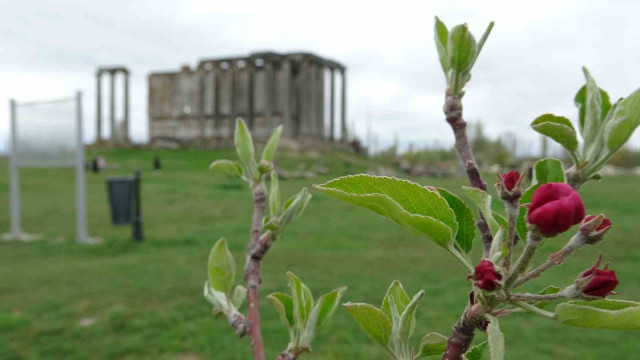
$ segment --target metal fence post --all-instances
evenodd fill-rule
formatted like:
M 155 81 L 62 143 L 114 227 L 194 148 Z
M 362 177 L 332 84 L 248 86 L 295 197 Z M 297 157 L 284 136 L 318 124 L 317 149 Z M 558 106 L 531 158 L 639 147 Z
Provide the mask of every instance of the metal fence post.
M 141 171 L 137 169 L 134 176 L 132 196 L 133 217 L 132 228 L 132 237 L 134 241 L 144 241 L 143 228 L 143 223 L 141 207 Z
M 89 242 L 87 226 L 86 191 L 85 166 L 85 160 L 83 142 L 83 135 L 82 106 L 82 94 L 79 90 L 76 95 L 76 118 L 77 122 L 76 137 L 76 172 L 75 176 L 76 184 L 76 231 L 77 241 L 82 243 Z
M 21 222 L 20 193 L 19 174 L 17 154 L 17 132 L 16 109 L 16 101 L 12 99 L 10 101 L 10 137 L 11 137 L 9 150 L 10 202 L 10 228 L 9 239 L 19 239 L 22 234 Z

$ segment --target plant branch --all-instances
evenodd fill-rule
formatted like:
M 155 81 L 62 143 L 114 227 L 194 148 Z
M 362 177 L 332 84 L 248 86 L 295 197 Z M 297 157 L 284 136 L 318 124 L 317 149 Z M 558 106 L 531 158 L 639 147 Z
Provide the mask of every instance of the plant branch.
M 467 315 L 470 308 L 468 305 L 461 317 L 452 329 L 451 335 L 448 340 L 445 351 L 441 360 L 460 360 L 465 353 L 466 353 L 474 338 L 474 332 L 477 326 L 471 321 L 470 321 Z
M 559 251 L 550 255 L 546 262 L 542 264 L 533 270 L 519 277 L 513 284 L 513 289 L 532 279 L 540 276 L 543 272 L 552 267 L 560 265 L 569 255 L 579 248 L 579 246 L 575 246 L 570 240 L 569 243 Z
M 296 360 L 301 353 L 301 351 L 296 351 L 288 349 L 284 351 L 278 356 L 277 360 Z
M 571 298 L 575 298 L 575 296 L 566 293 L 562 291 L 555 294 L 547 294 L 543 295 L 541 294 L 519 293 L 510 294 L 509 298 L 511 301 L 532 302 L 552 301 L 562 299 Z
M 467 124 L 463 118 L 462 98 L 465 93 L 446 90 L 444 109 L 446 119 L 453 131 L 455 139 L 455 146 L 458 153 L 464 166 L 471 186 L 486 191 L 487 187 L 481 176 L 480 172 L 476 164 L 473 152 L 468 139 L 466 131 Z M 442 360 L 460 360 L 469 347 L 474 337 L 474 332 L 476 327 L 467 317 L 468 305 L 461 317 L 453 327 Z M 486 220 L 479 210 L 476 225 L 482 234 L 483 248 L 483 258 L 489 258 L 493 236 Z
M 508 218 L 508 223 L 507 236 L 506 241 L 508 249 L 507 255 L 505 256 L 504 263 L 504 268 L 507 273 L 510 271 L 512 254 L 515 243 L 516 229 L 516 225 L 517 219 L 519 212 L 519 208 L 509 203 L 505 203 L 506 211 Z
M 444 111 L 447 121 L 450 125 L 454 133 L 455 141 L 455 146 L 465 168 L 471 186 L 486 191 L 487 187 L 483 180 L 475 161 L 474 155 L 467 136 L 466 129 L 467 124 L 463 118 L 463 113 L 462 100 L 463 92 L 457 93 L 447 90 L 445 100 Z M 493 238 L 488 224 L 480 212 L 476 225 L 482 234 L 483 246 L 483 257 L 488 259 Z
M 541 309 L 533 305 L 523 302 L 519 302 L 515 301 L 517 302 L 513 302 L 514 305 L 519 307 L 530 312 L 532 312 L 543 316 L 552 319 L 555 317 L 555 314 L 551 312 Z
M 511 272 L 508 276 L 504 286 L 506 291 L 509 292 L 513 284 L 517 280 L 519 274 L 526 269 L 529 263 L 536 251 L 542 239 L 542 238 L 530 231 L 528 235 L 527 243 L 523 251 L 514 266 Z
M 247 255 L 245 271 L 245 281 L 247 286 L 248 308 L 248 315 L 249 325 L 248 334 L 250 338 L 254 360 L 266 360 L 266 357 L 261 332 L 259 306 L 259 288 L 261 280 L 260 275 L 260 267 L 262 257 L 257 258 L 253 256 L 254 250 L 260 246 L 260 234 L 262 230 L 263 217 L 266 204 L 266 192 L 264 182 L 262 181 L 253 186 L 253 194 L 254 210 L 252 222 L 251 236 L 251 240 L 247 248 Z
M 229 323 L 234 329 L 236 334 L 240 337 L 242 337 L 247 334 L 248 323 L 249 324 L 244 315 L 238 312 L 233 312 L 235 313 L 226 314 L 226 318 Z

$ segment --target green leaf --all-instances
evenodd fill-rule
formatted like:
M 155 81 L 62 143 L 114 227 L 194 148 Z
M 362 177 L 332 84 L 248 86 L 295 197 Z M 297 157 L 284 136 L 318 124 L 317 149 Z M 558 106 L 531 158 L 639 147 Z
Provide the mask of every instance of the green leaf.
M 246 173 L 250 179 L 254 177 L 257 171 L 257 164 L 255 158 L 253 141 L 250 133 L 245 123 L 241 117 L 236 120 L 236 125 L 234 137 L 234 142 L 239 159 L 243 166 Z
M 446 336 L 434 332 L 426 335 L 421 339 L 419 351 L 416 355 L 416 359 L 423 357 L 438 355 L 442 355 L 445 351 L 448 339 Z
M 548 286 L 538 293 L 540 295 L 548 295 L 555 294 L 561 291 L 562 289 L 558 287 L 550 285 Z M 535 303 L 537 304 L 534 305 L 539 308 L 543 308 L 547 306 L 547 305 L 551 303 L 551 301 L 543 301 Z
M 282 131 L 282 125 L 280 125 L 274 129 L 263 151 L 261 159 L 269 162 L 273 162 L 274 156 L 279 143 L 280 138 Z
M 505 228 L 500 227 L 493 237 L 490 249 L 490 255 L 489 257 L 492 262 L 497 263 L 503 256 L 503 245 L 505 245 L 503 238 L 504 236 Z
M 386 294 L 383 300 L 381 308 L 384 313 L 391 319 L 392 317 L 391 304 L 390 300 L 393 296 L 393 301 L 396 307 L 398 314 L 403 313 L 408 304 L 412 301 L 409 296 L 404 289 L 402 285 L 398 280 L 394 280 L 388 289 Z
M 311 198 L 311 196 L 306 188 L 303 188 L 299 193 L 293 196 L 286 201 L 283 208 L 283 212 L 281 218 L 280 223 L 281 230 L 287 225 L 294 219 L 302 215 L 308 204 Z
M 390 319 L 385 315 L 383 311 L 371 305 L 363 303 L 347 303 L 343 305 L 349 312 L 367 335 L 376 343 L 386 348 L 387 348 L 391 334 L 392 326 Z
M 347 290 L 347 287 L 340 287 L 320 297 L 316 304 L 314 311 L 317 307 L 318 311 L 316 331 L 323 327 L 326 324 L 333 314 L 342 297 L 343 293 Z
M 489 324 L 487 328 L 488 340 L 490 352 L 490 360 L 504 360 L 505 347 L 503 334 L 500 329 L 498 319 L 495 317 L 490 315 L 486 315 L 487 319 L 489 320 Z
M 610 119 L 607 123 L 604 130 L 604 136 L 608 150 L 609 156 L 613 155 L 617 151 L 627 142 L 635 130 L 640 124 L 640 88 L 626 98 L 618 102 Z
M 485 353 L 488 347 L 489 346 L 487 341 L 485 341 L 481 343 L 470 348 L 464 356 L 465 360 L 483 360 L 486 358 Z
M 448 250 L 449 243 L 453 240 L 458 228 L 454 211 L 450 208 L 445 199 L 436 192 L 427 189 L 415 183 L 395 178 L 363 175 L 341 177 L 321 185 L 315 185 L 317 189 L 337 198 L 368 209 L 386 217 L 416 233 L 429 239 Z
M 290 328 L 295 326 L 294 314 L 293 303 L 292 297 L 287 294 L 283 293 L 273 293 L 267 296 L 267 297 L 274 306 L 279 315 L 281 322 L 286 326 Z
M 282 209 L 281 200 L 278 177 L 276 172 L 272 170 L 270 177 L 269 203 L 269 210 L 271 216 L 276 217 L 280 215 Z
M 215 171 L 224 173 L 230 176 L 238 178 L 242 177 L 243 173 L 243 169 L 241 164 L 235 161 L 227 160 L 217 160 L 212 162 L 209 168 Z
M 534 120 L 531 125 L 534 130 L 544 135 L 549 137 L 564 147 L 572 153 L 576 151 L 578 147 L 578 143 L 577 136 L 572 124 L 567 118 L 553 115 L 554 114 L 544 114 Z
M 640 303 L 620 300 L 603 299 L 594 301 L 572 301 L 558 305 L 555 311 L 555 319 L 564 324 L 579 327 L 604 329 L 627 330 L 640 330 Z
M 310 289 L 297 278 L 292 272 L 288 272 L 289 281 L 292 294 L 294 314 L 295 323 L 299 328 L 302 331 L 312 309 L 313 305 L 313 298 Z
M 579 129 L 581 134 L 583 134 L 585 113 L 586 109 L 586 85 L 583 85 L 576 94 L 574 100 L 574 105 L 578 108 L 579 112 Z M 605 90 L 599 89 L 600 95 L 602 101 L 601 114 L 602 118 L 605 119 L 612 105 L 609 96 Z
M 564 169 L 561 161 L 553 158 L 545 158 L 536 162 L 534 166 L 533 180 L 533 184 L 543 184 L 553 182 L 566 182 L 566 178 Z
M 213 247 L 208 258 L 208 271 L 209 282 L 213 289 L 219 292 L 226 294 L 231 298 L 231 292 L 235 277 L 235 263 L 232 255 L 229 249 L 225 238 L 221 238 Z
M 489 225 L 492 232 L 494 234 L 497 232 L 499 225 L 496 221 L 493 216 L 493 212 L 491 209 L 491 201 L 492 197 L 487 193 L 483 190 L 471 187 L 461 187 L 465 193 L 472 201 L 478 208 L 483 215 Z
M 476 229 L 474 217 L 468 205 L 457 196 L 447 190 L 440 188 L 435 188 L 438 192 L 447 202 L 450 208 L 454 211 L 458 225 L 458 230 L 455 236 L 456 243 L 460 250 L 468 254 L 472 249 Z
M 478 48 L 476 58 L 478 57 L 484 45 L 494 26 L 494 22 L 492 21 L 491 21 L 480 40 L 479 40 L 477 48 Z
M 466 24 L 454 26 L 451 30 L 447 42 L 447 53 L 450 69 L 459 73 L 468 72 L 472 66 L 477 54 L 477 45 L 475 39 L 471 33 L 470 33 Z
M 586 85 L 584 126 L 583 129 L 584 149 L 583 154 L 587 162 L 593 163 L 600 154 L 604 145 L 602 138 L 602 126 L 604 122 L 604 116 L 602 112 L 603 103 L 600 91 L 587 69 L 583 67 L 584 74 L 587 81 Z
M 449 63 L 447 49 L 447 44 L 449 32 L 446 26 L 436 15 L 435 20 L 434 31 L 434 35 L 436 47 L 438 54 L 440 63 L 445 74 L 445 76 L 449 73 Z
M 398 333 L 401 341 L 407 346 L 415 328 L 416 319 L 415 316 L 418 305 L 424 294 L 424 290 L 420 290 L 413 298 L 409 304 L 401 315 L 399 325 Z
M 344 291 L 346 291 L 346 287 L 342 287 L 334 290 L 333 291 L 322 296 L 313 308 L 309 316 L 303 331 L 300 337 L 299 347 L 310 349 L 310 344 L 318 330 L 322 328 L 328 321 L 332 315 L 340 300 Z

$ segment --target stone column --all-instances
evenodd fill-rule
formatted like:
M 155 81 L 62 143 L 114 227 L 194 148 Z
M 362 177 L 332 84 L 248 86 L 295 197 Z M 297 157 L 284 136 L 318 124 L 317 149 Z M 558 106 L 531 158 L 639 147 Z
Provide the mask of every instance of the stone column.
M 348 138 L 347 130 L 346 107 L 346 103 L 347 99 L 346 94 L 346 72 L 344 68 L 341 71 L 342 78 L 341 105 L 341 139 L 345 142 Z
M 122 138 L 125 143 L 127 143 L 130 141 L 129 136 L 129 71 L 124 69 L 124 109 L 123 130 Z
M 199 145 L 204 146 L 205 132 L 205 74 L 204 69 L 198 69 L 197 73 L 198 79 L 198 117 L 199 135 L 201 144 Z
M 229 62 L 229 67 L 228 71 L 230 71 L 231 82 L 230 97 L 230 122 L 229 120 L 231 132 L 233 135 L 233 130 L 235 126 L 236 116 L 237 116 L 236 101 L 236 66 L 235 62 Z
M 323 64 L 318 64 L 316 70 L 316 85 L 314 93 L 316 106 L 315 109 L 316 114 L 315 117 L 315 130 L 314 134 L 317 138 L 321 139 L 325 139 L 325 119 L 324 104 L 325 106 L 324 97 L 324 88 L 325 90 L 324 81 L 325 68 Z
M 102 71 L 98 70 L 96 74 L 96 120 L 97 142 L 102 141 L 102 87 L 101 85 Z
M 246 60 L 247 71 L 248 73 L 248 79 L 246 88 L 247 94 L 247 119 L 248 125 L 250 130 L 255 131 L 256 126 L 254 116 L 254 86 L 255 64 L 255 59 L 250 58 Z
M 220 86 L 219 75 L 221 70 L 218 63 L 213 63 L 212 67 L 213 75 L 213 127 L 214 131 L 213 132 L 214 136 L 218 135 L 217 133 L 219 128 L 219 124 L 221 119 L 219 108 L 220 100 Z
M 108 72 L 110 79 L 110 120 L 109 118 L 110 124 L 110 136 L 112 143 L 118 140 L 116 136 L 115 136 L 117 131 L 115 121 L 115 72 L 112 70 Z
M 287 59 L 283 59 L 281 65 L 282 78 L 281 76 L 282 84 L 282 88 L 281 92 L 282 100 L 282 123 L 284 127 L 284 133 L 290 136 L 292 136 L 296 134 L 295 126 L 292 121 L 291 114 L 291 110 L 292 106 L 291 101 L 291 62 Z
M 269 60 L 265 59 L 264 65 L 265 83 L 265 89 L 264 93 L 265 101 L 264 114 L 265 118 L 265 122 L 268 128 L 275 128 L 277 124 L 273 120 L 274 98 L 274 72 L 273 63 Z
M 335 83 L 334 68 L 331 68 L 330 71 L 330 129 L 329 138 L 331 141 L 335 140 Z

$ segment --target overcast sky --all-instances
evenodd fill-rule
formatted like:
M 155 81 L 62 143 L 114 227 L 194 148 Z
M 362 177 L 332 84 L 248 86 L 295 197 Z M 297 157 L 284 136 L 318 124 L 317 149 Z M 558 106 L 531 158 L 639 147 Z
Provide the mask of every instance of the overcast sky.
M 126 65 L 132 72 L 131 132 L 135 141 L 147 140 L 147 76 L 151 71 L 179 69 L 182 64 L 195 65 L 199 59 L 247 54 L 257 51 L 307 51 L 342 62 L 348 69 L 348 119 L 363 138 L 369 122 L 381 144 L 391 144 L 395 135 L 405 144 L 452 143 L 452 137 L 441 113 L 445 83 L 433 41 L 433 18 L 437 15 L 450 27 L 466 21 L 478 39 L 491 19 L 497 23 L 473 71 L 464 101 L 466 120 L 483 120 L 490 132 L 514 132 L 533 141 L 537 138 L 527 125 L 540 114 L 550 112 L 576 119 L 573 96 L 584 81 L 580 68 L 586 64 L 599 84 L 615 99 L 629 94 L 640 86 L 640 1 L 460 1 L 380 2 L 385 6 L 343 1 L 330 2 L 222 1 L 59 1 L 0 0 L 0 103 L 7 104 L 9 97 L 22 101 L 70 96 L 78 89 L 84 92 L 85 139 L 92 140 L 95 134 L 95 68 L 102 65 Z M 0 149 L 7 147 L 8 109 L 0 111 Z

